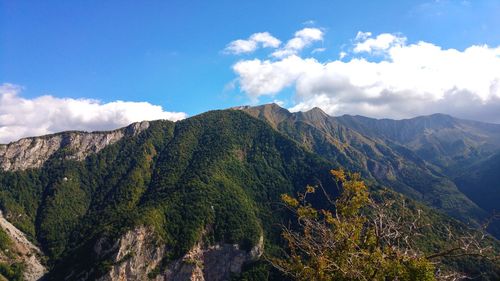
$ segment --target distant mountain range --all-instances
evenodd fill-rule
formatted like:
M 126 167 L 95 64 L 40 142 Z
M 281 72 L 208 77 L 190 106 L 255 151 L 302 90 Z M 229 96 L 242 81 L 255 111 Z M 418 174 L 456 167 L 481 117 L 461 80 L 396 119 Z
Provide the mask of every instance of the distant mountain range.
M 321 156 L 353 170 L 362 172 L 364 176 L 413 198 L 426 203 L 464 221 L 474 220 L 480 223 L 500 209 L 500 173 L 495 173 L 500 164 L 500 125 L 459 119 L 443 114 L 438 114 L 402 120 L 376 119 L 359 116 L 346 115 L 338 117 L 331 117 L 318 108 L 305 112 L 292 113 L 274 103 L 262 106 L 237 108 L 266 121 L 276 129 Z M 500 238 L 500 226 L 498 222 L 492 224 L 490 231 Z
M 16 240 L 8 231 L 0 232 L 0 274 L 15 273 L 17 263 L 42 264 L 47 268 L 23 274 L 26 279 L 35 280 L 46 270 L 45 280 L 220 280 L 237 279 L 241 272 L 253 272 L 252 264 L 260 264 L 263 251 L 270 255 L 278 253 L 282 244 L 279 225 L 288 221 L 289 215 L 279 203 L 282 193 L 295 194 L 307 185 L 321 182 L 332 195 L 336 192 L 331 183 L 328 170 L 340 167 L 361 173 L 375 192 L 384 188 L 403 194 L 410 204 L 422 209 L 430 222 L 449 224 L 455 231 L 462 231 L 466 224 L 477 225 L 493 214 L 500 201 L 500 176 L 495 172 L 500 165 L 500 126 L 458 119 L 441 114 L 404 120 L 379 120 L 358 116 L 330 117 L 318 108 L 305 112 L 292 113 L 274 104 L 253 107 L 241 107 L 204 113 L 178 122 L 158 121 L 135 123 L 125 128 L 107 132 L 66 132 L 40 137 L 23 139 L 0 147 L 0 208 L 6 220 L 36 246 L 40 247 L 42 253 L 28 255 L 36 259 L 36 263 L 21 255 L 9 255 L 17 245 L 1 241 Z M 485 271 L 484 280 L 493 280 L 500 276 L 500 266 L 467 261 L 449 265 L 468 272 Z M 423 242 L 423 250 L 438 248 L 446 244 L 446 238 L 433 233 L 433 238 Z M 499 224 L 491 224 L 490 233 L 500 237 Z M 500 248 L 498 241 L 492 239 L 492 246 Z M 313 198 L 314 203 L 322 204 L 322 198 Z

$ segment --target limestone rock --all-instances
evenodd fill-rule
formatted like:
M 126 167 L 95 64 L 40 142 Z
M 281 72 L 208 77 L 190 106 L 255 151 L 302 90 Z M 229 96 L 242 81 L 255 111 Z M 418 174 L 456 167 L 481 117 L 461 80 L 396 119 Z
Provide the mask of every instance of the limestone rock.
M 122 236 L 116 246 L 116 250 L 113 260 L 114 265 L 108 273 L 98 280 L 103 281 L 141 280 L 170 281 L 217 281 L 228 280 L 232 273 L 239 273 L 244 263 L 254 260 L 261 256 L 263 252 L 263 239 L 262 236 L 259 242 L 250 252 L 240 249 L 238 245 L 226 244 L 205 245 L 201 242 L 198 243 L 181 258 L 171 262 L 163 269 L 161 269 L 161 262 L 167 250 L 164 244 L 158 244 L 154 242 L 157 241 L 152 229 L 142 226 L 128 232 Z
M 58 149 L 67 148 L 70 152 L 69 159 L 82 160 L 91 153 L 95 153 L 103 149 L 108 145 L 116 142 L 126 136 L 134 136 L 138 134 L 149 127 L 149 122 L 143 121 L 144 122 L 134 123 L 124 128 L 111 131 L 97 132 L 64 132 L 45 136 L 25 138 L 5 145 L 0 145 L 0 169 L 6 171 L 25 170 L 31 168 L 40 168 Z
M 39 280 L 47 271 L 41 261 L 42 252 L 39 248 L 29 241 L 21 231 L 5 219 L 1 211 L 0 212 L 0 226 L 7 234 L 12 242 L 11 253 L 10 255 L 4 255 L 0 252 L 0 259 L 4 259 L 6 258 L 16 262 L 23 262 L 25 266 L 23 277 L 25 281 L 34 281 Z M 9 262 L 8 260 L 4 260 L 4 262 Z

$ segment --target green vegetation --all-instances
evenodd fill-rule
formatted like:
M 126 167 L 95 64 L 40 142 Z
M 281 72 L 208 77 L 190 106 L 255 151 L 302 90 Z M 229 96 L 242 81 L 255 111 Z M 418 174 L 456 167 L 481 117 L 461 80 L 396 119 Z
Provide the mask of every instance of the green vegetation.
M 445 158 L 453 151 L 453 155 L 460 154 L 460 149 L 447 149 L 450 145 L 446 139 L 455 140 L 457 136 L 465 138 L 469 136 L 461 131 L 467 124 L 458 126 L 452 117 L 441 115 L 405 120 L 380 120 L 357 116 L 330 117 L 317 108 L 304 112 L 291 113 L 275 104 L 246 108 L 246 112 L 271 124 L 279 131 L 319 155 L 349 170 L 361 173 L 362 177 L 371 182 L 386 186 L 411 198 L 443 211 L 452 216 L 464 222 L 478 225 L 484 221 L 488 216 L 487 212 L 479 207 L 460 191 L 452 180 L 444 175 L 438 168 L 424 161 L 420 149 L 429 146 L 439 151 L 432 153 L 433 157 Z M 451 135 L 440 135 L 440 128 L 444 128 L 454 131 Z M 492 133 L 480 129 L 476 138 Z M 436 133 L 428 137 L 433 139 L 428 141 L 426 130 L 434 130 Z M 497 127 L 499 137 L 500 135 L 500 126 Z
M 346 174 L 342 171 L 331 171 L 342 188 L 342 192 L 333 203 L 324 186 L 308 186 L 305 192 L 293 197 L 286 194 L 282 195 L 282 200 L 290 209 L 296 220 L 293 224 L 284 224 L 282 234 L 288 246 L 286 256 L 280 251 L 278 255 L 266 254 L 271 263 L 262 262 L 249 265 L 236 280 L 286 280 L 287 276 L 294 280 L 396 280 L 448 280 L 465 276 L 470 276 L 480 280 L 497 280 L 500 276 L 500 267 L 497 263 L 500 245 L 483 233 L 473 229 L 466 229 L 462 223 L 431 210 L 425 206 L 387 189 L 375 189 L 369 194 L 367 188 L 357 174 Z M 310 204 L 319 193 L 327 196 L 324 200 L 332 203 L 327 209 L 314 207 L 318 204 Z
M 70 269 L 85 273 L 90 268 L 100 268 L 103 274 L 109 266 L 109 255 L 97 255 L 93 250 L 96 243 L 101 243 L 103 252 L 111 251 L 114 239 L 135 226 L 144 224 L 153 226 L 159 240 L 165 242 L 169 248 L 167 260 L 178 258 L 202 238 L 212 243 L 217 242 L 238 243 L 243 249 L 249 249 L 255 245 L 261 236 L 278 237 L 268 234 L 275 231 L 271 226 L 280 221 L 280 215 L 275 213 L 280 194 L 297 190 L 307 182 L 324 177 L 332 164 L 306 151 L 262 122 L 238 111 L 216 111 L 175 123 L 164 121 L 151 122 L 150 127 L 137 136 L 123 139 L 81 162 L 72 160 L 65 156 L 72 152 L 62 150 L 53 155 L 41 169 L 6 173 L 1 175 L 0 200 L 1 206 L 14 225 L 29 233 L 33 239 L 38 241 L 49 258 L 49 266 L 53 267 L 50 277 L 56 279 L 66 275 Z
M 24 269 L 24 265 L 20 263 L 7 264 L 1 263 L 0 264 L 0 276 L 4 276 L 7 280 L 12 281 L 24 281 L 23 276 L 22 274 Z
M 455 179 L 455 181 L 460 190 L 470 198 L 477 204 L 482 207 L 490 213 L 490 217 L 494 217 L 495 212 L 497 215 L 497 220 L 492 220 L 489 226 L 489 231 L 498 238 L 500 235 L 500 219 L 499 215 L 500 209 L 500 172 L 500 153 L 497 153 L 488 158 L 462 170 Z
M 5 231 L 1 228 L 0 229 L 0 250 L 3 251 L 4 251 L 10 248 L 12 244 L 12 243 L 9 237 Z
M 6 232 L 0 227 L 0 255 L 2 255 L 4 262 L 0 262 L 0 277 L 4 277 L 8 280 L 17 281 L 23 281 L 23 276 L 24 264 L 17 262 L 9 262 L 5 261 L 5 256 L 9 260 L 13 256 L 12 249 L 13 244 L 10 238 Z
M 89 279 L 95 278 L 107 272 L 113 264 L 112 258 L 118 238 L 127 231 L 141 225 L 152 226 L 159 243 L 165 243 L 168 250 L 164 258 L 164 264 L 183 255 L 201 239 L 210 244 L 218 242 L 237 244 L 249 251 L 264 235 L 266 255 L 279 256 L 284 245 L 279 225 L 294 218 L 280 203 L 281 194 L 295 194 L 308 184 L 323 183 L 331 196 L 337 195 L 333 183 L 329 185 L 329 169 L 343 164 L 340 158 L 328 160 L 304 148 L 302 144 L 278 132 L 264 122 L 239 111 L 212 111 L 178 122 L 160 121 L 150 122 L 149 128 L 134 136 L 126 137 L 81 161 L 76 161 L 68 157 L 73 152 L 66 149 L 59 150 L 39 169 L 11 172 L 0 172 L 0 207 L 11 222 L 41 246 L 48 258 L 49 280 L 60 280 L 72 273 L 75 279 L 90 272 Z M 283 280 L 283 276 L 263 260 L 246 266 L 242 275 L 233 278 L 244 280 Z M 318 208 L 326 209 L 329 205 L 319 193 L 309 199 Z M 438 245 L 446 239 L 437 234 L 432 240 Z M 443 215 L 437 215 L 430 220 L 450 219 Z M 423 243 L 424 247 L 434 247 L 434 242 Z M 157 268 L 150 276 L 160 273 L 163 268 Z
M 435 265 L 420 254 L 404 243 L 404 238 L 398 235 L 413 235 L 402 231 L 403 226 L 393 223 L 387 216 L 376 213 L 373 221 L 369 215 L 363 214 L 362 210 L 370 207 L 371 202 L 367 188 L 358 174 L 346 174 L 341 170 L 331 170 L 342 189 L 341 195 L 334 202 L 335 211 L 316 209 L 305 200 L 308 195 L 315 193 L 315 188 L 309 186 L 305 193 L 299 195 L 297 199 L 286 194 L 282 196 L 282 201 L 296 213 L 300 231 L 285 228 L 283 234 L 289 249 L 289 255 L 285 258 L 273 260 L 277 267 L 296 280 L 423 280 L 435 280 Z

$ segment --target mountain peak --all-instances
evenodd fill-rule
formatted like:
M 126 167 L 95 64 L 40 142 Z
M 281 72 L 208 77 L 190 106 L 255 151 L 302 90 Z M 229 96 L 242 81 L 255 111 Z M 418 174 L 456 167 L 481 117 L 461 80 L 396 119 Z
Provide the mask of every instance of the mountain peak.
M 303 121 L 311 122 L 313 123 L 324 122 L 324 120 L 330 117 L 330 116 L 323 111 L 323 110 L 318 107 L 315 107 L 307 111 L 299 112 L 295 113 L 298 118 Z
M 275 128 L 281 122 L 287 118 L 292 114 L 286 109 L 281 107 L 275 103 L 266 104 L 257 106 L 245 106 L 235 107 L 231 109 L 246 111 L 245 112 L 257 118 L 266 120 Z
M 408 119 L 411 120 L 415 120 L 424 119 L 437 121 L 446 122 L 450 122 L 455 121 L 458 119 L 454 117 L 446 114 L 440 113 L 435 113 L 430 115 L 419 116 L 412 118 Z
M 326 115 L 327 115 L 321 108 L 317 107 L 313 107 L 313 108 L 305 112 L 307 112 L 320 113 Z
M 322 110 L 322 109 L 318 107 L 315 107 L 307 111 L 306 111 L 302 113 L 311 117 L 320 118 L 330 117 L 329 116 L 329 115 Z
M 287 111 L 288 113 L 288 110 L 282 107 L 275 103 L 267 103 L 269 104 L 265 104 L 257 106 L 251 107 L 253 108 L 262 110 L 266 111 L 279 112 Z

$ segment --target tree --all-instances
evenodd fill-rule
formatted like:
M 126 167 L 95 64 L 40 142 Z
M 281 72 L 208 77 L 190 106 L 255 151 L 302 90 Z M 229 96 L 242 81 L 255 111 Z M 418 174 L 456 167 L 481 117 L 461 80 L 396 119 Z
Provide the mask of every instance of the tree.
M 306 190 L 295 197 L 286 194 L 282 195 L 282 201 L 297 216 L 297 224 L 283 228 L 282 236 L 289 246 L 284 258 L 271 258 L 271 263 L 278 269 L 296 280 L 314 280 L 319 281 L 336 280 L 459 280 L 464 275 L 453 272 L 442 272 L 437 268 L 438 262 L 435 260 L 450 254 L 459 254 L 469 255 L 486 254 L 481 242 L 474 236 L 464 236 L 463 243 L 446 250 L 427 256 L 414 245 L 414 238 L 420 235 L 419 226 L 420 209 L 416 216 L 406 217 L 402 212 L 396 219 L 389 211 L 395 201 L 377 202 L 372 199 L 365 184 L 358 173 L 347 173 L 342 170 L 332 170 L 331 173 L 341 192 L 339 197 L 332 201 L 321 185 L 315 187 L 307 186 Z M 330 204 L 330 209 L 316 209 L 307 201 L 307 197 L 315 192 L 320 187 Z M 468 244 L 467 250 L 462 246 Z

